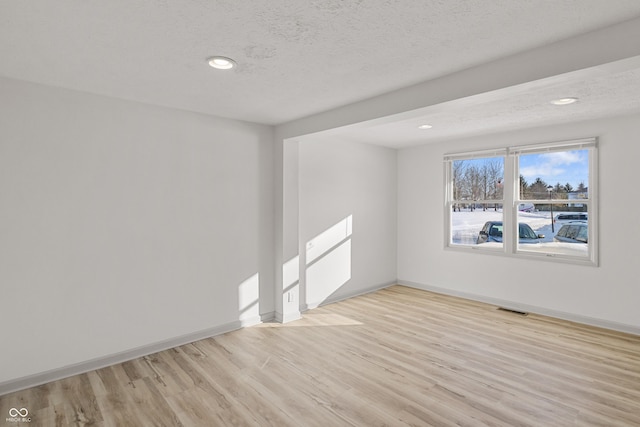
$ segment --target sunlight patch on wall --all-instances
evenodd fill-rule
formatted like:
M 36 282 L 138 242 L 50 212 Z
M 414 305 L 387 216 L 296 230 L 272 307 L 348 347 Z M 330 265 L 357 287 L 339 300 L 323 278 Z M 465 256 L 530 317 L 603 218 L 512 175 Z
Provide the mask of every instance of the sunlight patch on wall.
M 350 215 L 307 242 L 306 249 L 307 268 L 305 274 L 306 303 L 308 308 L 316 307 L 328 298 L 351 279 L 351 255 L 352 215 Z
M 306 247 L 306 261 L 308 265 L 310 263 L 320 256 L 324 254 L 336 245 L 348 237 L 352 235 L 352 215 L 350 215 L 307 242 Z
M 283 285 L 283 289 L 285 292 L 289 290 L 297 285 L 299 281 L 299 256 L 297 255 L 288 261 L 284 263 L 282 269 Z
M 260 320 L 259 295 L 259 275 L 257 272 L 256 274 L 247 279 L 238 286 L 239 316 L 239 320 L 253 322 Z

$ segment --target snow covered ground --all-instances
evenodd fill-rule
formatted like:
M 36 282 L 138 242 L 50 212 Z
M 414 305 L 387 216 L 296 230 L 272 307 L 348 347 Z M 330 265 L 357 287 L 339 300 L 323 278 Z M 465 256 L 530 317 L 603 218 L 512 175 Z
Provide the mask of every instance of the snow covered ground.
M 542 234 L 546 237 L 540 239 L 540 244 L 527 244 L 519 245 L 519 250 L 579 256 L 588 256 L 588 244 L 554 242 L 552 229 L 550 212 L 519 212 L 518 222 L 528 224 L 536 234 Z M 495 211 L 491 208 L 484 211 L 478 208 L 474 211 L 465 210 L 458 212 L 452 212 L 452 244 L 476 245 L 479 232 L 487 221 L 503 221 L 503 215 L 502 210 Z M 497 247 L 502 247 L 502 243 L 483 243 L 482 245 Z M 556 224 L 554 231 L 557 232 L 562 224 Z M 554 212 L 554 215 L 563 212 Z

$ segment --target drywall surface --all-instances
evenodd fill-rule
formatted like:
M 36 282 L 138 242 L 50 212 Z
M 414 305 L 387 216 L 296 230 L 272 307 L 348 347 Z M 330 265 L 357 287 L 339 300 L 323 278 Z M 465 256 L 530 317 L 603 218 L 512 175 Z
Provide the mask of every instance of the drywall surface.
M 351 125 L 359 127 L 364 123 L 368 128 L 375 123 L 386 123 L 391 116 L 404 115 L 409 118 L 428 113 L 427 109 L 452 101 L 459 101 L 481 94 L 498 93 L 506 89 L 512 90 L 522 85 L 535 87 L 543 81 L 558 83 L 564 81 L 574 71 L 586 76 L 598 71 L 599 66 L 635 57 L 640 54 L 640 46 L 627 41 L 640 38 L 640 19 L 636 18 L 622 23 L 521 52 L 402 88 L 376 96 L 278 125 L 278 129 L 283 138 L 293 137 Z
M 301 304 L 303 308 L 311 308 L 326 302 L 365 292 L 373 287 L 392 284 L 396 277 L 396 150 L 356 143 L 323 139 L 299 142 L 299 224 L 301 271 Z
M 626 116 L 588 122 L 533 129 L 403 149 L 398 154 L 398 277 L 400 282 L 440 289 L 446 292 L 508 302 L 515 306 L 531 307 L 556 314 L 566 313 L 571 317 L 637 329 L 640 325 L 640 290 L 637 277 L 640 235 L 637 216 L 640 209 L 640 199 L 636 198 L 634 190 L 640 156 L 640 146 L 637 141 L 640 130 L 640 116 Z M 447 153 L 593 137 L 599 137 L 599 267 L 585 266 L 544 261 L 449 250 L 444 249 L 444 190 L 443 155 Z
M 259 321 L 260 314 L 273 313 L 273 128 L 64 90 L 0 78 L 0 325 L 0 383 L 225 325 L 238 325 Z

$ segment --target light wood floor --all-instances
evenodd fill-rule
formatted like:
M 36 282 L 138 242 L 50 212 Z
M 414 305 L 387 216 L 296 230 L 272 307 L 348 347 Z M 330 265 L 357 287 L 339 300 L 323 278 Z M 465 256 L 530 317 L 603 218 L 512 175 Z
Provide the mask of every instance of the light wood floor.
M 107 368 L 0 397 L 0 426 L 11 408 L 27 407 L 34 426 L 241 426 L 459 426 L 640 426 L 640 337 L 534 315 L 523 317 L 488 305 L 398 286 L 306 312 L 303 319 L 284 325 L 266 324 L 236 331 Z

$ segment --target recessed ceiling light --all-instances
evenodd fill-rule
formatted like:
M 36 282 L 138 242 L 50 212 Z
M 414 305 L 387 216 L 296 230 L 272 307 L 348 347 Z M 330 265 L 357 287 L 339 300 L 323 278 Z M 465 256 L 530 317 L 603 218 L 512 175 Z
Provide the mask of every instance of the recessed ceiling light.
M 236 66 L 236 62 L 230 58 L 221 56 L 215 56 L 208 59 L 208 64 L 212 67 L 217 69 L 226 70 L 232 69 Z
M 427 124 L 422 124 L 424 125 L 420 125 L 419 124 L 418 129 L 422 129 L 422 130 L 426 129 L 430 129 L 434 126 Z
M 564 98 L 556 99 L 551 101 L 551 104 L 556 105 L 568 105 L 574 103 L 578 101 L 578 98 L 572 97 L 566 97 L 568 98 Z

